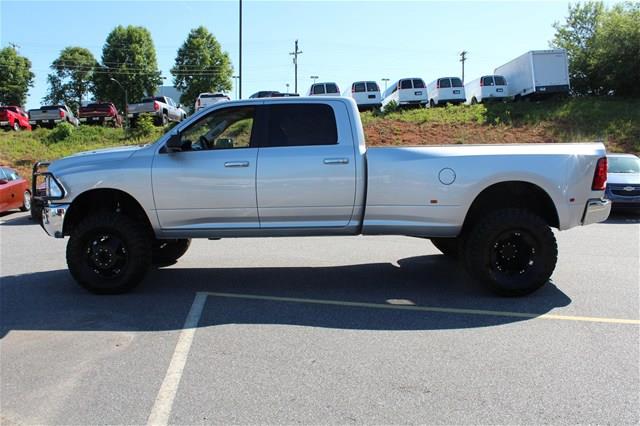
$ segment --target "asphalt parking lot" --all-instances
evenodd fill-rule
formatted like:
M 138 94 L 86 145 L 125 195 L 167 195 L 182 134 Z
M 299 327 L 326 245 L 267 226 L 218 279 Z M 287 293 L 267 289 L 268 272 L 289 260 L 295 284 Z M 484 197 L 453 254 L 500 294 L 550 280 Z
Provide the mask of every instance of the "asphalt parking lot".
M 65 240 L 51 239 L 23 213 L 13 213 L 0 216 L 1 259 L 1 365 L 0 424 L 232 424 L 349 424 L 356 423 L 499 424 L 584 423 L 635 424 L 640 423 L 640 220 L 617 215 L 605 223 L 558 233 L 560 259 L 551 283 L 533 295 L 515 300 L 495 297 L 473 282 L 426 240 L 398 237 L 197 240 L 179 263 L 152 272 L 136 292 L 119 296 L 94 296 L 77 287 L 66 270 L 64 255 Z

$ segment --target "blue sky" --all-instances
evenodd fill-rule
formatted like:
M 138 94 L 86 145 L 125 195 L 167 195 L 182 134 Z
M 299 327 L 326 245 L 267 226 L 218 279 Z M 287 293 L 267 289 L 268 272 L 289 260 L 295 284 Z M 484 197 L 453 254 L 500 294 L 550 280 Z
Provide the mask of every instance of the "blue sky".
M 305 93 L 311 82 L 310 75 L 318 75 L 321 81 L 336 81 L 342 90 L 355 80 L 377 80 L 383 88 L 382 78 L 398 79 L 409 76 L 420 76 L 428 82 L 440 76 L 461 75 L 458 53 L 463 49 L 469 52 L 464 75 L 468 81 L 529 50 L 547 48 L 554 31 L 551 25 L 567 16 L 567 2 L 496 2 L 416 1 L 412 2 L 352 1 L 331 2 L 321 1 L 243 1 L 243 98 L 259 90 L 286 90 L 287 82 L 293 92 L 294 70 L 290 54 L 296 37 L 304 54 L 299 56 L 298 92 Z M 238 59 L 238 1 L 16 1 L 0 0 L 0 46 L 17 43 L 20 52 L 32 61 L 36 79 L 27 103 L 28 109 L 38 106 L 47 90 L 46 77 L 51 63 L 65 46 L 75 45 L 89 48 L 99 61 L 106 35 L 117 25 L 142 25 L 150 30 L 155 44 L 160 69 L 167 78 L 178 48 L 192 28 L 203 25 L 211 31 L 229 54 L 237 73 Z

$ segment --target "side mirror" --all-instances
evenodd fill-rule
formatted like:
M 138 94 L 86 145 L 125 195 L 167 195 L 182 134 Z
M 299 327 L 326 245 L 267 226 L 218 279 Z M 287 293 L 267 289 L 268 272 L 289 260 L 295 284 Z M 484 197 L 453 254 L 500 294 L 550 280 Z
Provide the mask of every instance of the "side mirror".
M 8 183 L 9 182 L 5 179 L 0 179 L 0 185 L 3 185 Z
M 182 151 L 182 145 L 181 136 L 179 132 L 176 132 L 172 134 L 171 133 L 170 137 L 165 146 L 169 152 L 178 152 Z

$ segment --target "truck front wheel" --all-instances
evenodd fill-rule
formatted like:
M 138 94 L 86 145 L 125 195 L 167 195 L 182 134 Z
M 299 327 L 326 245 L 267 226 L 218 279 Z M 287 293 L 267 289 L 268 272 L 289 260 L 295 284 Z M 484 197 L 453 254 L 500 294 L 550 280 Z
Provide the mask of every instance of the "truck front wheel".
M 176 261 L 186 253 L 190 245 L 191 239 L 166 239 L 154 240 L 152 251 L 152 262 L 154 265 L 161 266 L 173 264 Z
M 553 233 L 548 225 L 540 217 L 525 209 L 503 209 L 492 212 L 473 226 L 469 233 L 464 252 L 466 265 L 471 275 L 488 285 L 490 289 L 502 296 L 522 296 L 533 292 L 547 283 L 555 268 L 557 257 L 557 244 Z
M 78 224 L 72 232 L 66 251 L 67 263 L 72 276 L 80 285 L 91 292 L 99 294 L 117 294 L 129 291 L 141 282 L 151 265 L 152 241 L 148 234 L 147 230 L 134 220 L 124 215 L 111 212 L 95 213 L 87 217 Z

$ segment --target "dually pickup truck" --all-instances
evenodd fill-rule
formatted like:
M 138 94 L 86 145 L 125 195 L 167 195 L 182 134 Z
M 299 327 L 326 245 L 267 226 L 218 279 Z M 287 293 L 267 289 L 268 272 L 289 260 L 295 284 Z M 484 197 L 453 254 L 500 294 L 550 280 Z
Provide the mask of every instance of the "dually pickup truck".
M 267 98 L 226 102 L 203 110 L 169 131 L 155 143 L 143 146 L 93 151 L 34 166 L 33 185 L 45 179 L 43 226 L 48 234 L 58 238 L 69 237 L 66 254 L 69 271 L 79 284 L 95 293 L 125 293 L 142 281 L 152 264 L 173 263 L 188 250 L 191 238 L 204 238 L 355 235 L 401 235 L 429 239 L 446 255 L 459 258 L 471 275 L 502 295 L 515 296 L 527 294 L 546 284 L 555 268 L 558 249 L 552 228 L 563 230 L 606 220 L 612 205 L 603 198 L 607 173 L 606 150 L 601 143 L 367 148 L 357 106 L 350 98 Z
M 181 105 L 174 102 L 172 98 L 163 96 L 144 98 L 141 102 L 127 105 L 127 115 L 131 121 L 135 122 L 141 114 L 151 115 L 154 119 L 155 124 L 165 126 L 169 121 L 180 122 L 186 118 L 186 112 L 183 110 Z

